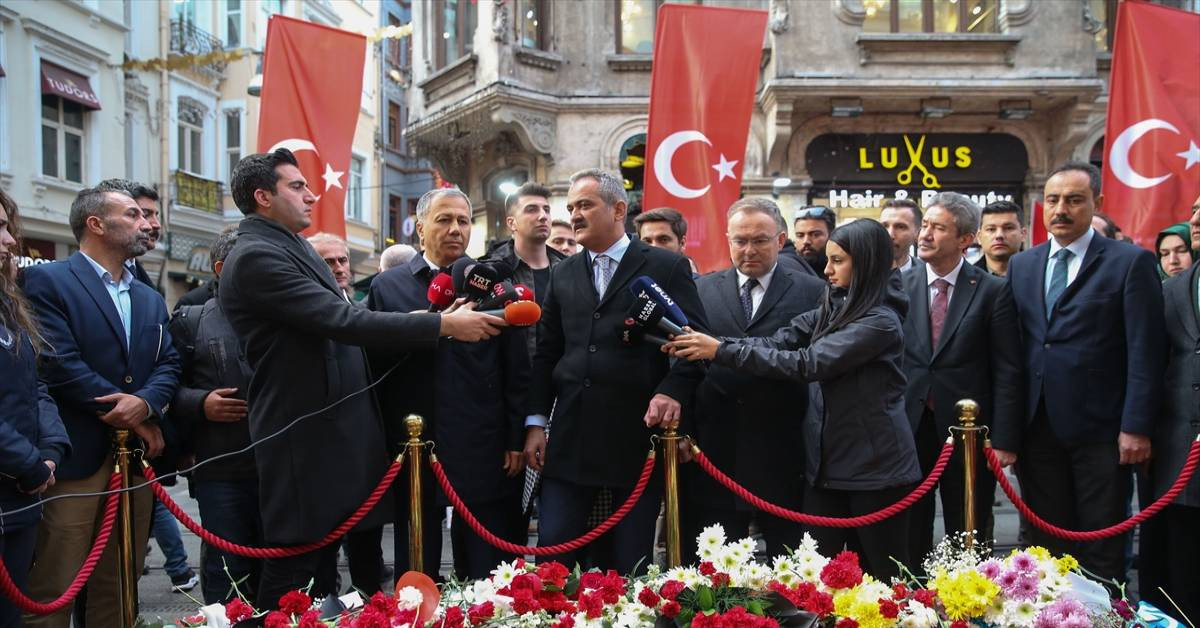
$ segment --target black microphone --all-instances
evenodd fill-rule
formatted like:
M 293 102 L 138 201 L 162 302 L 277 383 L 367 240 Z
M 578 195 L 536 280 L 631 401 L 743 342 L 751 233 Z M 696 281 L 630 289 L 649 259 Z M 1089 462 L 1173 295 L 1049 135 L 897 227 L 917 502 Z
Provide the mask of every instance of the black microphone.
M 522 299 L 519 291 L 510 281 L 500 281 L 494 284 L 490 295 L 480 303 L 477 309 L 482 310 L 502 309 L 510 303 L 526 299 Z
M 462 295 L 465 290 L 466 276 L 468 271 L 472 269 L 478 262 L 468 257 L 464 256 L 454 261 L 451 265 L 449 270 L 453 281 L 452 285 L 454 290 L 457 295 Z
M 626 318 L 621 326 L 618 330 L 622 343 L 628 346 L 644 341 L 660 347 L 669 342 L 666 338 L 646 333 L 646 329 L 642 327 L 632 318 Z
M 689 321 L 683 311 L 669 295 L 666 291 L 648 276 L 642 275 L 635 279 L 629 286 L 630 291 L 635 297 L 646 295 L 661 305 L 665 310 L 665 317 L 680 326 L 688 325 Z
M 666 317 L 667 310 L 661 304 L 647 295 L 636 296 L 633 303 L 627 311 L 627 317 L 632 319 L 640 326 L 646 329 L 656 329 L 671 335 L 684 335 L 684 330 Z

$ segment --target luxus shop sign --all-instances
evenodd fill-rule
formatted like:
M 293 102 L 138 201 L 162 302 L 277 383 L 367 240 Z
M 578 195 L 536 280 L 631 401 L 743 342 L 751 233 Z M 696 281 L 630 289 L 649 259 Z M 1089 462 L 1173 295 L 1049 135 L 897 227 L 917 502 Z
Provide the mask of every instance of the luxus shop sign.
M 1023 143 L 1014 136 L 996 133 L 894 133 L 890 134 L 824 134 L 813 139 L 806 151 L 806 167 L 815 185 L 831 188 L 897 187 L 903 189 L 919 188 L 912 194 L 924 195 L 925 191 L 961 188 L 982 189 L 993 183 L 997 189 L 1024 181 L 1028 167 L 1028 157 Z

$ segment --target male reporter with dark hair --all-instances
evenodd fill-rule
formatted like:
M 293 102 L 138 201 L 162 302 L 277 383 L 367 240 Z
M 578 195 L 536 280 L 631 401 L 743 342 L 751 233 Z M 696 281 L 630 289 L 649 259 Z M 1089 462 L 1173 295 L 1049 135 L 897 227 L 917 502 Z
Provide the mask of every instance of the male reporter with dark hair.
M 691 431 L 710 459 L 752 492 L 773 503 L 797 510 L 801 508 L 805 468 L 800 417 L 804 416 L 808 402 L 807 388 L 788 381 L 757 378 L 729 367 L 710 365 L 696 393 Z M 701 277 L 696 283 L 713 333 L 725 337 L 770 336 L 801 313 L 814 309 L 827 284 L 806 272 L 783 262 L 779 252 L 787 239 L 786 226 L 775 203 L 767 198 L 738 199 L 728 210 L 727 237 L 733 268 Z M 682 470 L 686 478 L 681 519 L 686 564 L 695 560 L 697 536 L 707 524 L 721 523 L 731 539 L 749 536 L 749 522 L 755 518 L 766 543 L 768 556 L 779 555 L 799 545 L 803 535 L 800 525 L 757 511 L 708 478 L 692 464 Z
M 407 441 L 404 418 L 413 412 L 425 418 L 424 437 L 433 440 L 452 485 L 483 525 L 505 540 L 525 544 L 527 525 L 521 508 L 524 462 L 522 453 L 530 359 L 523 329 L 509 329 L 488 342 L 472 344 L 443 340 L 426 350 L 412 352 L 380 388 L 389 444 L 397 454 Z M 472 209 L 468 197 L 457 189 L 438 188 L 423 194 L 416 207 L 416 230 L 423 251 L 408 263 L 375 276 L 367 302 L 371 310 L 391 312 L 423 311 L 429 307 L 428 289 L 433 276 L 465 257 L 471 234 Z M 460 578 L 484 579 L 498 563 L 513 558 L 483 541 L 462 521 L 451 527 L 456 575 Z M 431 577 L 438 577 L 442 542 L 440 520 L 448 502 L 427 475 L 424 533 L 424 568 Z M 396 565 L 406 565 L 407 490 L 397 490 Z M 384 367 L 397 358 L 372 350 L 372 357 Z
M 566 205 L 584 253 L 569 258 L 554 268 L 541 319 L 530 399 L 531 416 L 526 419 L 526 462 L 543 473 L 538 542 L 544 546 L 563 542 L 584 533 L 594 497 L 601 488 L 613 489 L 613 504 L 621 503 L 631 493 L 648 450 L 653 427 L 679 419 L 682 402 L 689 402 L 702 373 L 683 362 L 672 369 L 665 354 L 650 342 L 625 347 L 619 333 L 635 298 L 628 286 L 643 274 L 658 284 L 676 301 L 694 327 L 708 328 L 686 258 L 629 238 L 624 231 L 628 203 L 621 177 L 599 170 L 585 170 L 572 175 Z M 616 555 L 610 559 L 598 558 L 598 566 L 628 573 L 651 553 L 661 487 L 654 481 L 623 521 L 610 531 Z M 548 446 L 544 429 L 553 407 L 552 426 Z M 572 556 L 558 557 L 571 564 Z
M 257 446 L 255 455 L 260 481 L 261 512 L 266 541 L 280 546 L 316 542 L 342 522 L 364 501 L 390 464 L 382 421 L 372 393 L 363 390 L 372 382 L 362 346 L 398 351 L 433 348 L 441 335 L 474 342 L 498 334 L 503 321 L 463 306 L 445 315 L 370 312 L 347 303 L 328 266 L 298 233 L 310 225 L 312 206 L 317 201 L 291 152 L 281 148 L 271 153 L 250 155 L 239 162 L 232 175 L 232 196 L 246 217 L 240 224 L 238 241 L 225 261 L 219 298 L 253 371 L 248 390 L 250 430 L 255 442 L 284 429 L 281 434 Z M 258 598 L 259 608 L 274 607 L 282 594 L 316 580 L 312 591 L 316 596 L 335 593 L 324 567 L 336 560 L 337 543 L 297 557 L 265 560 Z M 360 525 L 364 529 L 387 522 L 388 508 L 377 508 Z

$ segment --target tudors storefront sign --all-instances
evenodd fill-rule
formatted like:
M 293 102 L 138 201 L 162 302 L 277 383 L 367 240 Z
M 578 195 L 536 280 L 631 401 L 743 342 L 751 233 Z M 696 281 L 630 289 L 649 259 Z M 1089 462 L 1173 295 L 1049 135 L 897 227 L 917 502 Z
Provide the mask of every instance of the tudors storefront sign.
M 1023 143 L 1016 137 L 1005 134 L 953 134 L 898 133 L 894 134 L 826 134 L 817 137 L 809 144 L 806 155 L 807 169 L 813 181 L 812 197 L 825 199 L 831 207 L 876 208 L 886 197 L 917 198 L 923 205 L 940 191 L 954 191 L 967 194 L 981 204 L 1003 199 L 1020 201 L 1019 197 L 1028 168 L 1028 157 Z

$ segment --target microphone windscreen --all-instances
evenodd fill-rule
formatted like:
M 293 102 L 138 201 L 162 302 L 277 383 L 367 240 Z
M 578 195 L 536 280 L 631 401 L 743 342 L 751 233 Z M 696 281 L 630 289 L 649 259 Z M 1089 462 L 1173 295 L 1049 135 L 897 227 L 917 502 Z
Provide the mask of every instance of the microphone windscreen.
M 630 292 L 636 296 L 644 293 L 662 306 L 665 310 L 665 317 L 681 327 L 689 324 L 686 316 L 673 299 L 650 277 L 644 275 L 635 279 L 630 285 Z
M 475 260 L 464 256 L 456 260 L 451 264 L 450 271 L 453 281 L 452 285 L 456 294 L 463 294 L 465 289 L 466 277 L 468 271 L 476 264 Z
M 535 302 L 529 301 L 517 301 L 507 305 L 504 309 L 504 318 L 511 326 L 524 327 L 535 325 L 540 319 L 541 315 L 541 308 Z
M 515 284 L 514 287 L 518 295 L 518 300 L 527 301 L 536 301 L 535 294 L 533 290 L 524 284 Z
M 494 270 L 486 264 L 476 264 L 466 272 L 463 289 L 458 294 L 465 297 L 470 301 L 482 301 L 491 296 L 493 287 L 497 282 L 497 277 Z
M 638 326 L 648 329 L 656 328 L 660 320 L 662 320 L 665 314 L 665 309 L 655 301 L 646 295 L 638 295 L 630 306 L 626 313 L 627 317 L 635 321 Z
M 506 280 L 512 277 L 515 271 L 512 265 L 505 260 L 501 259 L 495 259 L 484 262 L 495 271 L 498 280 Z
M 494 284 L 492 292 L 490 296 L 479 304 L 478 309 L 483 310 L 502 309 L 510 303 L 522 300 L 516 288 L 509 281 L 502 281 Z
M 443 272 L 438 274 L 431 282 L 427 291 L 427 297 L 430 302 L 432 311 L 443 309 L 448 306 L 453 302 L 455 293 L 453 286 L 453 281 L 451 275 Z

